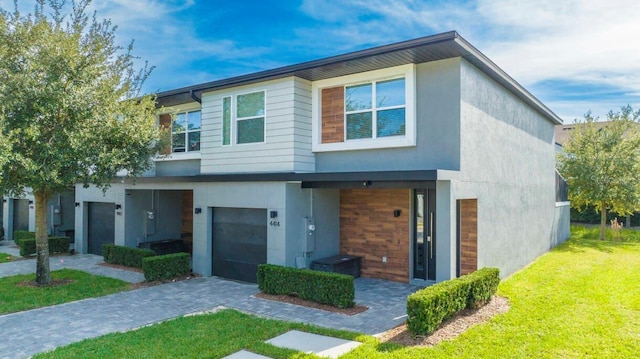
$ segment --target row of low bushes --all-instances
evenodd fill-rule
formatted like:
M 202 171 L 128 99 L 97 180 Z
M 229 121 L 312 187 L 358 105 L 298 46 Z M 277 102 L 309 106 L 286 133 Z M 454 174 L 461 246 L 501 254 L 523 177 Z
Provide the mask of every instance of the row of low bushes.
M 191 264 L 190 255 L 186 253 L 175 253 L 142 258 L 142 269 L 144 274 L 145 280 L 149 281 L 164 280 L 170 279 L 179 276 L 185 275 L 190 273 Z
M 155 256 L 155 252 L 149 249 L 128 247 L 111 244 L 102 244 L 102 252 L 104 261 L 108 263 L 127 266 L 129 267 L 142 268 L 142 262 L 143 258 Z
M 257 276 L 259 289 L 266 294 L 281 295 L 296 295 L 302 299 L 330 305 L 341 308 L 353 307 L 355 295 L 354 280 L 352 276 L 342 274 L 292 268 L 269 264 L 261 264 L 258 268 Z
M 407 300 L 407 327 L 415 335 L 426 335 L 436 330 L 443 321 L 453 316 L 460 311 L 466 308 L 476 308 L 489 300 L 496 291 L 500 281 L 498 268 L 485 268 L 461 277 L 436 284 L 418 291 L 409 296 Z
M 28 231 L 24 230 L 18 230 L 13 232 L 13 239 L 16 245 L 20 246 L 23 239 L 35 239 L 36 234 L 33 232 Z
M 48 237 L 48 245 L 50 254 L 59 253 L 69 253 L 69 251 L 71 240 L 69 237 Z M 25 257 L 36 254 L 36 242 L 35 238 L 23 238 L 19 241 L 20 255 Z
M 189 253 L 177 253 L 158 256 L 153 250 L 141 248 L 135 248 L 110 244 L 103 244 L 102 251 L 105 262 L 115 264 L 131 267 L 141 268 L 147 281 L 165 280 L 190 273 L 191 262 Z

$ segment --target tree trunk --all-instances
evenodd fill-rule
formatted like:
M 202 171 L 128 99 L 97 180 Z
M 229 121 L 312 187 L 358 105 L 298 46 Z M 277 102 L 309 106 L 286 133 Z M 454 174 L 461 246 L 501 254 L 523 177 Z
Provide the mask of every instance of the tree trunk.
M 601 207 L 601 217 L 600 236 L 600 240 L 605 240 L 605 235 L 607 219 L 607 212 L 604 202 Z
M 36 223 L 36 283 L 43 285 L 50 284 L 51 282 L 49 258 L 49 249 L 47 231 L 47 201 L 49 197 L 47 193 L 40 191 L 34 191 L 36 216 L 35 215 Z

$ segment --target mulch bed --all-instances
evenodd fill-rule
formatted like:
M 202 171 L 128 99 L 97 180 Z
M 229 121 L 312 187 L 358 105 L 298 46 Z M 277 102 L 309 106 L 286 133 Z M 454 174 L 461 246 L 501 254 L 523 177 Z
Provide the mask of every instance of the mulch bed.
M 473 326 L 487 321 L 494 316 L 508 311 L 510 307 L 507 299 L 499 296 L 494 296 L 487 304 L 477 309 L 466 309 L 445 322 L 434 332 L 426 336 L 415 336 L 407 330 L 407 324 L 403 324 L 384 333 L 378 337 L 381 342 L 391 342 L 406 346 L 434 346 L 442 341 L 452 339 L 460 335 Z
M 295 296 L 285 295 L 272 295 L 263 293 L 259 293 L 253 296 L 259 298 L 269 300 L 282 302 L 326 311 L 341 314 L 352 316 L 363 312 L 369 309 L 368 307 L 360 305 L 356 305 L 350 308 L 339 308 L 328 305 L 305 300 Z

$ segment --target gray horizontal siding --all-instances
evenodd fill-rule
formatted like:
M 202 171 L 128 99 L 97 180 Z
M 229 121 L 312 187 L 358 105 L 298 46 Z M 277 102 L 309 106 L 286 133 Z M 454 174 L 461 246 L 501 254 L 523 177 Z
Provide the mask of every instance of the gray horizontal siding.
M 201 134 L 201 173 L 265 172 L 294 171 L 308 172 L 314 170 L 315 159 L 311 149 L 311 86 L 309 82 L 300 79 L 288 78 L 254 85 L 203 94 L 202 100 L 203 128 Z M 222 97 L 262 90 L 266 91 L 266 132 L 265 143 L 221 146 L 222 130 Z

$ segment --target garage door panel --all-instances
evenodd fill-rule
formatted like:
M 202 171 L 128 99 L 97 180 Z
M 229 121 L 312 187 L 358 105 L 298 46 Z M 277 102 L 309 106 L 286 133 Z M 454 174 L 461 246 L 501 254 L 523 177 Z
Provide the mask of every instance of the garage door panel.
M 13 231 L 19 231 L 17 230 L 27 231 L 29 228 L 29 200 L 25 199 L 15 199 L 13 202 L 13 213 Z
M 88 205 L 88 253 L 99 255 L 102 255 L 102 244 L 114 244 L 115 240 L 115 204 L 111 203 L 90 202 Z
M 212 269 L 214 275 L 227 278 L 251 282 L 256 282 L 257 265 L 266 262 L 267 256 L 267 209 L 227 208 L 214 208 L 213 213 L 213 234 L 212 247 L 213 265 Z

